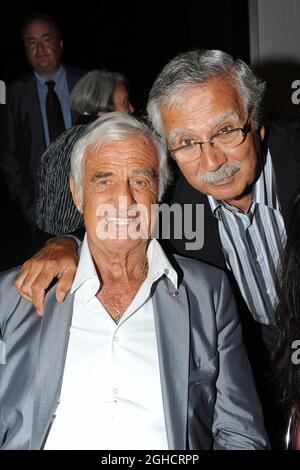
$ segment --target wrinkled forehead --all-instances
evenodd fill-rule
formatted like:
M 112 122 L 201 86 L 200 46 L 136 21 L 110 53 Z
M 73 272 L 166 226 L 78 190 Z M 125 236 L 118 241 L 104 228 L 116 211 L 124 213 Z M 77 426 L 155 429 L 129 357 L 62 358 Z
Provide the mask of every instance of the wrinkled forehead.
M 120 139 L 104 138 L 98 141 L 91 142 L 85 149 L 83 159 L 86 164 L 102 164 L 103 162 L 113 165 L 116 161 L 121 165 L 123 161 L 125 166 L 135 161 L 145 162 L 146 166 L 153 166 L 157 167 L 158 161 L 158 151 L 151 138 L 142 133 L 138 133 L 125 139 Z
M 217 96 L 219 100 L 221 96 L 228 96 L 233 100 L 243 102 L 243 97 L 241 96 L 241 92 L 234 76 L 232 75 L 221 75 L 219 76 L 209 77 L 201 81 L 189 83 L 180 84 L 167 96 L 163 99 L 162 104 L 164 106 L 175 106 L 184 103 L 188 96 L 200 94 L 204 97 L 212 99 Z
M 215 79 L 209 79 L 202 83 L 194 84 L 177 91 L 165 101 L 161 108 L 161 115 L 166 137 L 168 139 L 180 129 L 203 127 L 212 127 L 217 125 L 230 116 L 237 121 L 242 120 L 243 116 L 247 113 L 245 104 L 237 88 L 233 83 L 226 79 L 223 80 L 214 78 Z

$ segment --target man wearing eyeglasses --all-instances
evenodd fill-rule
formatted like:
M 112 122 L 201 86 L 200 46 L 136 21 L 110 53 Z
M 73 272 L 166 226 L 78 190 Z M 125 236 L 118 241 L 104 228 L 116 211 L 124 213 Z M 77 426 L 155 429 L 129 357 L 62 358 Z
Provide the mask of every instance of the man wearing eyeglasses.
M 169 62 L 156 79 L 149 96 L 148 113 L 155 129 L 164 138 L 169 151 L 182 173 L 175 184 L 170 202 L 183 205 L 187 203 L 204 204 L 204 247 L 197 251 L 187 251 L 185 238 L 170 240 L 174 250 L 205 261 L 227 270 L 238 298 L 245 340 L 266 417 L 266 425 L 275 449 L 283 446 L 283 437 L 275 435 L 280 429 L 282 422 L 275 419 L 273 405 L 276 399 L 273 390 L 269 390 L 270 359 L 272 348 L 272 328 L 276 306 L 276 290 L 278 259 L 285 235 L 285 221 L 288 215 L 288 209 L 300 180 L 300 163 L 299 124 L 290 124 L 285 128 L 276 123 L 266 131 L 262 121 L 262 100 L 265 86 L 245 63 L 221 51 L 200 50 L 181 54 Z M 60 277 L 57 293 L 58 299 L 62 300 L 69 289 L 74 275 L 76 260 L 72 240 L 65 239 L 51 243 L 31 261 L 27 262 L 16 283 L 20 293 L 42 310 L 44 291 L 55 274 Z M 51 263 L 46 263 L 47 257 L 51 257 Z
M 175 160 L 182 173 L 173 190 L 171 202 L 205 204 L 205 229 L 203 249 L 195 252 L 185 250 L 185 239 L 171 241 L 176 251 L 201 259 L 225 269 L 229 272 L 239 300 L 241 319 L 244 325 L 244 337 L 264 408 L 267 428 L 274 448 L 283 447 L 283 440 L 281 412 L 274 405 L 276 398 L 270 377 L 273 329 L 277 300 L 276 291 L 279 255 L 283 247 L 285 236 L 285 221 L 288 216 L 288 211 L 300 181 L 300 123 L 294 123 L 284 127 L 279 123 L 271 125 L 266 131 L 262 121 L 262 102 L 265 85 L 242 60 L 236 60 L 222 51 L 192 51 L 180 55 L 167 64 L 154 83 L 148 100 L 148 113 L 157 132 L 163 136 L 169 149 L 171 157 Z
M 197 253 L 190 251 L 190 255 L 228 269 L 233 275 L 255 321 L 263 325 L 272 325 L 276 300 L 275 284 L 278 253 L 281 249 L 285 232 L 271 151 L 261 152 L 261 146 L 265 133 L 261 118 L 261 104 L 265 85 L 256 78 L 248 66 L 241 61 L 235 61 L 227 54 L 217 51 L 193 51 L 177 57 L 166 66 L 156 80 L 150 93 L 148 111 L 155 128 L 164 137 L 172 158 L 176 161 L 185 179 L 180 178 L 173 191 L 172 200 L 183 204 L 189 202 L 204 203 L 206 220 L 210 218 L 209 233 L 205 233 L 203 249 Z M 179 252 L 185 251 L 185 239 L 171 242 Z M 267 224 L 269 231 L 265 230 Z

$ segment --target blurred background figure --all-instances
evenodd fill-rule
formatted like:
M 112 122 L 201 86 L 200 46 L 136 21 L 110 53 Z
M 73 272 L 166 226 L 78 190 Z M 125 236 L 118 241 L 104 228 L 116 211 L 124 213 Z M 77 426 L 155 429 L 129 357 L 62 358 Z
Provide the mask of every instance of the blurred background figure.
M 74 144 L 84 131 L 86 125 L 92 122 L 105 113 L 116 111 L 132 114 L 134 110 L 129 100 L 129 86 L 127 78 L 123 75 L 118 73 L 104 70 L 93 70 L 86 74 L 76 85 L 72 91 L 70 97 L 71 108 L 80 115 L 75 125 L 60 136 L 50 145 L 42 157 L 39 178 L 39 196 L 37 204 L 37 225 L 41 232 L 41 239 L 47 239 L 49 235 L 59 235 L 73 232 L 83 226 L 82 216 L 77 210 L 73 202 L 69 186 L 70 159 Z
M 295 204 L 291 216 L 289 225 L 287 227 L 287 241 L 285 250 L 281 260 L 280 279 L 280 288 L 278 294 L 279 302 L 277 312 L 275 336 L 275 349 L 273 357 L 275 376 L 278 382 L 280 399 L 289 411 L 289 416 L 287 416 L 287 431 L 289 431 L 289 442 L 286 443 L 288 447 L 300 450 L 300 428 L 299 424 L 300 414 L 300 191 L 295 200 Z
M 81 71 L 68 68 L 61 63 L 63 44 L 60 32 L 54 20 L 50 15 L 39 14 L 32 14 L 24 20 L 22 31 L 22 37 L 27 60 L 33 70 L 27 75 L 22 77 L 7 87 L 7 103 L 6 132 L 1 138 L 4 142 L 0 160 L 0 168 L 12 199 L 20 207 L 23 217 L 27 222 L 30 235 L 34 235 L 36 217 L 35 213 L 38 190 L 38 172 L 42 154 L 53 138 L 65 129 L 70 128 L 77 117 L 71 111 L 69 101 L 69 93 L 82 75 Z

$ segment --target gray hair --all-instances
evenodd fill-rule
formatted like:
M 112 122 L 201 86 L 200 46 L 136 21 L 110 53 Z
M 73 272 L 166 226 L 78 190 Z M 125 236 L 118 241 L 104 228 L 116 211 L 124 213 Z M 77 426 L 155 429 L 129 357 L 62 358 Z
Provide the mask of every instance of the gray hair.
M 149 117 L 156 131 L 163 137 L 164 131 L 160 111 L 163 105 L 174 103 L 180 93 L 185 89 L 199 84 L 209 79 L 213 78 L 222 77 L 229 80 L 238 91 L 248 112 L 251 110 L 251 117 L 256 129 L 258 129 L 262 120 L 262 104 L 265 87 L 265 83 L 257 77 L 249 66 L 240 59 L 234 60 L 232 56 L 222 51 L 216 50 L 196 50 L 180 54 L 170 61 L 164 68 L 155 80 L 149 95 L 147 109 Z
M 170 169 L 169 169 L 167 156 L 165 148 L 160 139 L 152 129 L 142 122 L 131 116 L 124 113 L 117 112 L 113 112 L 102 116 L 98 119 L 86 127 L 84 133 L 77 141 L 74 146 L 71 157 L 71 174 L 74 178 L 77 191 L 82 201 L 82 175 L 84 158 L 87 151 L 97 151 L 100 147 L 109 142 L 126 140 L 141 134 L 145 136 L 148 140 L 152 142 L 156 150 L 159 163 L 159 176 L 158 199 L 160 200 L 164 193 L 171 179 Z
M 103 70 L 92 70 L 81 78 L 74 87 L 70 95 L 70 105 L 72 109 L 82 114 L 86 113 L 91 114 L 96 114 L 100 112 L 109 112 L 114 111 L 114 105 L 113 98 L 116 87 L 119 83 L 122 83 L 128 91 L 128 80 L 124 75 L 114 72 Z

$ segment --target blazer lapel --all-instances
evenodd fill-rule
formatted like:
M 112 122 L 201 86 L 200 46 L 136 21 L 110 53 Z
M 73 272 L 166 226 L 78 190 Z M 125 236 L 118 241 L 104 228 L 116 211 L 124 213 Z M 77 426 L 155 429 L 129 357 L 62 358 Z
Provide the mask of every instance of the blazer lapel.
M 199 250 L 186 250 L 186 243 L 190 241 L 186 237 L 185 231 L 186 229 L 184 225 L 187 222 L 192 223 L 184 218 L 184 223 L 182 223 L 182 237 L 178 238 L 171 232 L 171 237 L 170 242 L 176 253 L 203 261 L 207 262 L 223 269 L 226 269 L 226 266 L 219 234 L 218 226 L 218 222 L 211 210 L 207 196 L 201 193 L 194 188 L 187 182 L 182 174 L 179 174 L 178 178 L 175 184 L 170 200 L 166 202 L 172 205 L 175 204 L 180 204 L 182 208 L 182 214 L 185 214 L 185 205 L 190 204 L 193 208 L 192 215 L 193 224 L 195 221 L 195 214 L 194 210 L 196 205 L 203 205 L 204 209 L 204 220 L 197 221 L 198 225 L 200 223 L 204 231 L 204 246 Z M 176 220 L 176 224 L 181 223 Z
M 39 158 L 46 148 L 46 144 L 44 132 L 43 122 L 36 80 L 33 72 L 29 77 L 24 89 L 25 98 L 26 102 L 26 109 L 30 118 L 30 123 L 31 131 L 35 133 L 36 138 L 35 141 L 39 143 L 39 148 L 35 148 L 34 151 L 38 154 Z
M 161 381 L 166 428 L 169 447 L 171 449 L 186 449 L 187 418 L 188 400 L 189 360 L 189 309 L 185 287 L 181 286 L 177 291 L 167 277 L 156 284 L 153 299 L 153 305 L 158 348 Z
M 59 397 L 64 369 L 73 309 L 74 296 L 68 295 L 63 303 L 58 303 L 55 298 L 55 287 L 46 295 L 45 304 L 45 314 L 42 320 L 35 387 L 35 393 L 33 413 L 32 436 L 31 449 L 40 449 L 49 428 L 53 414 L 56 409 Z

